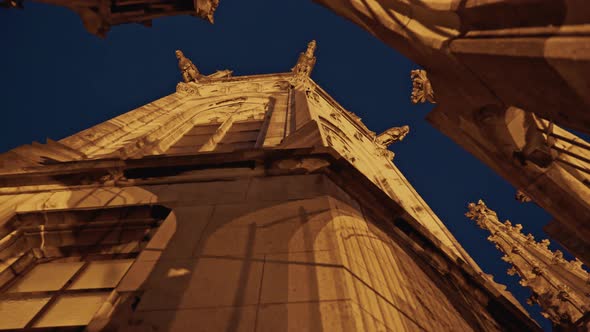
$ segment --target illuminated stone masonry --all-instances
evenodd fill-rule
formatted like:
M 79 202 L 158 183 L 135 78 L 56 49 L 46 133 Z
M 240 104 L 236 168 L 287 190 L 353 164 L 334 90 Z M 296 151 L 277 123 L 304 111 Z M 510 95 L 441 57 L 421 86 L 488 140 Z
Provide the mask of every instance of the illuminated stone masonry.
M 487 207 L 481 199 L 477 204 L 469 203 L 466 216 L 477 222 L 478 226 L 490 232 L 489 241 L 495 244 L 497 249 L 505 254 L 502 259 L 513 266 L 507 272 L 511 275 L 517 274 L 521 279 L 520 284 L 532 290 L 532 295 L 529 300 L 529 304 L 539 304 L 543 309 L 542 315 L 551 320 L 555 326 L 567 330 L 586 331 L 590 326 L 590 275 L 582 267 L 583 263 L 577 258 L 571 261 L 564 260 L 562 251 L 557 250 L 553 252 L 547 248 L 550 243 L 547 239 L 537 242 L 532 234 L 525 235 L 521 233 L 522 225 L 518 224 L 513 226 L 510 221 L 500 222 L 495 212 Z
M 411 99 L 415 103 L 436 101 L 436 105 L 426 118 L 436 128 L 528 196 L 535 203 L 552 215 L 554 219 L 544 229 L 550 236 L 586 263 L 590 265 L 590 144 L 573 131 L 590 134 L 590 2 L 571 0 L 362 0 L 313 0 L 358 25 L 423 68 L 410 73 L 413 84 Z
M 1 328 L 21 329 L 36 326 L 109 331 L 321 331 L 536 331 L 540 330 L 508 291 L 484 274 L 392 162 L 391 144 L 410 138 L 408 126 L 394 127 L 378 136 L 367 128 L 356 115 L 344 109 L 309 77 L 316 62 L 316 43 L 311 41 L 291 72 L 234 77 L 228 69 L 207 75 L 198 71 L 187 55 L 177 53 L 182 80 L 172 94 L 59 141 L 25 145 L 0 155 L 0 252 L 0 318 Z M 65 264 L 53 272 L 61 283 L 49 290 L 49 283 L 34 282 L 39 271 L 53 267 L 45 264 Z M 39 301 L 14 303 L 9 301 L 30 296 L 17 285 L 27 282 L 38 290 Z M 59 313 L 75 308 L 81 314 L 58 320 Z M 80 290 L 70 289 L 85 280 Z

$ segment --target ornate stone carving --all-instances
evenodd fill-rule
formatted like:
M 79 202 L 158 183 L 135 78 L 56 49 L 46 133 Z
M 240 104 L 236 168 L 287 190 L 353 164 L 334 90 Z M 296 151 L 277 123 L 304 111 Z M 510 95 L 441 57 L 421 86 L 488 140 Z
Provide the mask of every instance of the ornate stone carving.
M 405 136 L 409 133 L 409 126 L 406 125 L 401 127 L 394 127 L 387 130 L 380 134 L 374 138 L 374 142 L 377 146 L 377 154 L 386 158 L 389 160 L 393 159 L 395 155 L 393 151 L 388 150 L 388 146 L 396 142 L 403 140 Z
M 190 59 L 186 58 L 181 50 L 176 50 L 175 53 L 178 60 L 178 65 L 184 82 L 187 83 L 193 81 L 197 82 L 202 76 L 195 65 L 194 65 Z
M 335 121 L 340 122 L 341 122 L 340 116 L 341 115 L 336 112 L 331 112 L 330 115 L 330 117 L 334 119 Z
M 532 199 L 525 193 L 520 189 L 518 189 L 515 195 L 515 199 L 518 201 L 522 203 L 525 203 L 532 202 Z
M 328 146 L 333 147 L 334 145 L 332 138 L 330 135 L 327 135 L 326 137 L 326 141 L 328 145 Z
M 309 91 L 307 94 L 314 103 L 319 104 L 320 102 L 320 97 L 318 93 L 316 92 Z
M 412 70 L 411 73 L 412 84 L 413 88 L 411 96 L 411 101 L 415 104 L 419 103 L 423 103 L 427 101 L 431 103 L 435 103 L 434 92 L 425 70 Z
M 590 292 L 589 275 L 582 267 L 581 262 L 576 259 L 569 262 L 564 259 L 561 251 L 557 250 L 553 252 L 547 248 L 549 241 L 536 242 L 531 234 L 525 235 L 521 234 L 522 226 L 518 224 L 514 226 L 508 220 L 503 224 L 499 221 L 497 214 L 486 206 L 484 202 L 480 200 L 477 204 L 469 202 L 467 217 L 477 222 L 478 226 L 493 233 L 487 239 L 496 245 L 496 248 L 505 254 L 502 259 L 513 266 L 507 272 L 511 275 L 518 275 L 521 279 L 520 284 L 531 289 L 533 294 L 529 300 L 529 304 L 539 304 L 543 309 L 542 315 L 549 319 L 555 324 L 559 326 L 571 327 L 573 323 L 589 312 L 590 308 L 585 304 L 590 302 Z
M 380 145 L 387 147 L 392 144 L 397 142 L 402 141 L 409 132 L 409 126 L 406 125 L 401 127 L 393 127 L 387 130 L 380 134 L 376 138 L 376 142 Z
M 304 82 L 311 74 L 316 62 L 316 58 L 314 54 L 317 45 L 315 40 L 308 43 L 307 50 L 300 54 L 299 58 L 296 65 L 292 69 L 294 76 L 292 82 L 293 85 Z
M 197 87 L 196 86 L 185 83 L 179 82 L 176 87 L 176 91 L 178 92 L 182 92 L 198 96 L 200 96 L 200 94 Z

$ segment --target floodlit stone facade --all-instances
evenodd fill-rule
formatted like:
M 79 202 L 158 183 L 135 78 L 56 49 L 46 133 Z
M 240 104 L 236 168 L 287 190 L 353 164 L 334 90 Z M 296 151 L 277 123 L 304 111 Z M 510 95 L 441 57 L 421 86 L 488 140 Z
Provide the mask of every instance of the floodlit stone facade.
M 88 331 L 531 331 L 540 330 L 510 294 L 484 274 L 394 165 L 388 146 L 412 137 L 408 126 L 395 127 L 379 135 L 369 130 L 354 114 L 344 109 L 309 77 L 315 63 L 315 42 L 310 44 L 290 73 L 234 77 L 228 70 L 208 75 L 186 75 L 173 94 L 61 140 L 22 146 L 0 156 L 0 329 L 42 327 L 87 327 Z M 197 70 L 186 64 L 183 70 Z
M 414 82 L 413 102 L 436 102 L 436 106 L 426 119 L 436 128 L 490 167 L 552 215 L 554 219 L 545 229 L 547 233 L 586 263 L 590 265 L 590 144 L 567 128 L 590 135 L 590 2 L 571 0 L 420 0 L 314 0 L 352 21 L 424 68 L 410 73 Z

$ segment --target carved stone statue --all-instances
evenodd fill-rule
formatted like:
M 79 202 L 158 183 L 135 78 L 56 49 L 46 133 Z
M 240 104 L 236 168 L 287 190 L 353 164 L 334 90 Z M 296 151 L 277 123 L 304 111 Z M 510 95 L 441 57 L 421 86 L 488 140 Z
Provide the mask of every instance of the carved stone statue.
M 423 103 L 427 101 L 431 103 L 436 103 L 434 97 L 434 92 L 425 70 L 411 70 L 411 76 L 413 88 L 411 96 L 411 101 L 415 104 L 419 103 Z
M 202 76 L 195 65 L 193 64 L 191 60 L 185 57 L 182 51 L 176 49 L 176 56 L 179 61 L 178 65 L 182 75 L 184 82 L 189 82 L 193 81 L 197 82 Z
M 385 147 L 389 146 L 393 143 L 403 140 L 405 136 L 409 133 L 409 126 L 406 125 L 401 127 L 394 127 L 387 130 L 380 134 L 376 138 L 376 142 L 381 145 Z

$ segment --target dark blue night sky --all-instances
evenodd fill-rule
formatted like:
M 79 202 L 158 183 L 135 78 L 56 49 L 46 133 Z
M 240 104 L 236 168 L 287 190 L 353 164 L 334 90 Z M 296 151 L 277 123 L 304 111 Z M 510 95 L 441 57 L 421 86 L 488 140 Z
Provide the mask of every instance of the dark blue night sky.
M 309 40 L 316 39 L 318 60 L 312 78 L 346 108 L 360 116 L 371 130 L 380 132 L 390 127 L 408 124 L 412 130 L 404 141 L 393 146 L 396 164 L 465 248 L 486 272 L 496 275 L 495 280 L 506 285 L 523 304 L 530 292 L 518 285 L 517 278 L 506 276 L 507 264 L 500 260 L 501 255 L 485 238 L 489 235 L 463 216 L 467 203 L 481 198 L 504 219 L 523 224 L 525 233 L 530 231 L 538 240 L 548 236 L 541 229 L 552 217 L 534 204 L 521 204 L 514 200 L 515 188 L 429 125 L 424 119 L 432 105 L 412 105 L 410 101 L 411 83 L 409 73 L 416 65 L 358 27 L 309 0 L 222 0 L 213 25 L 194 17 L 174 17 L 155 20 L 152 28 L 135 25 L 115 26 L 104 40 L 86 33 L 77 15 L 67 9 L 27 3 L 24 10 L 0 10 L 0 29 L 3 33 L 0 56 L 0 110 L 2 114 L 0 152 L 33 141 L 44 142 L 46 138 L 60 139 L 174 92 L 176 83 L 180 80 L 174 50 L 180 49 L 206 74 L 222 69 L 232 69 L 236 75 L 288 72 Z M 545 329 L 550 330 L 550 324 L 540 316 L 538 308 L 525 305 Z

